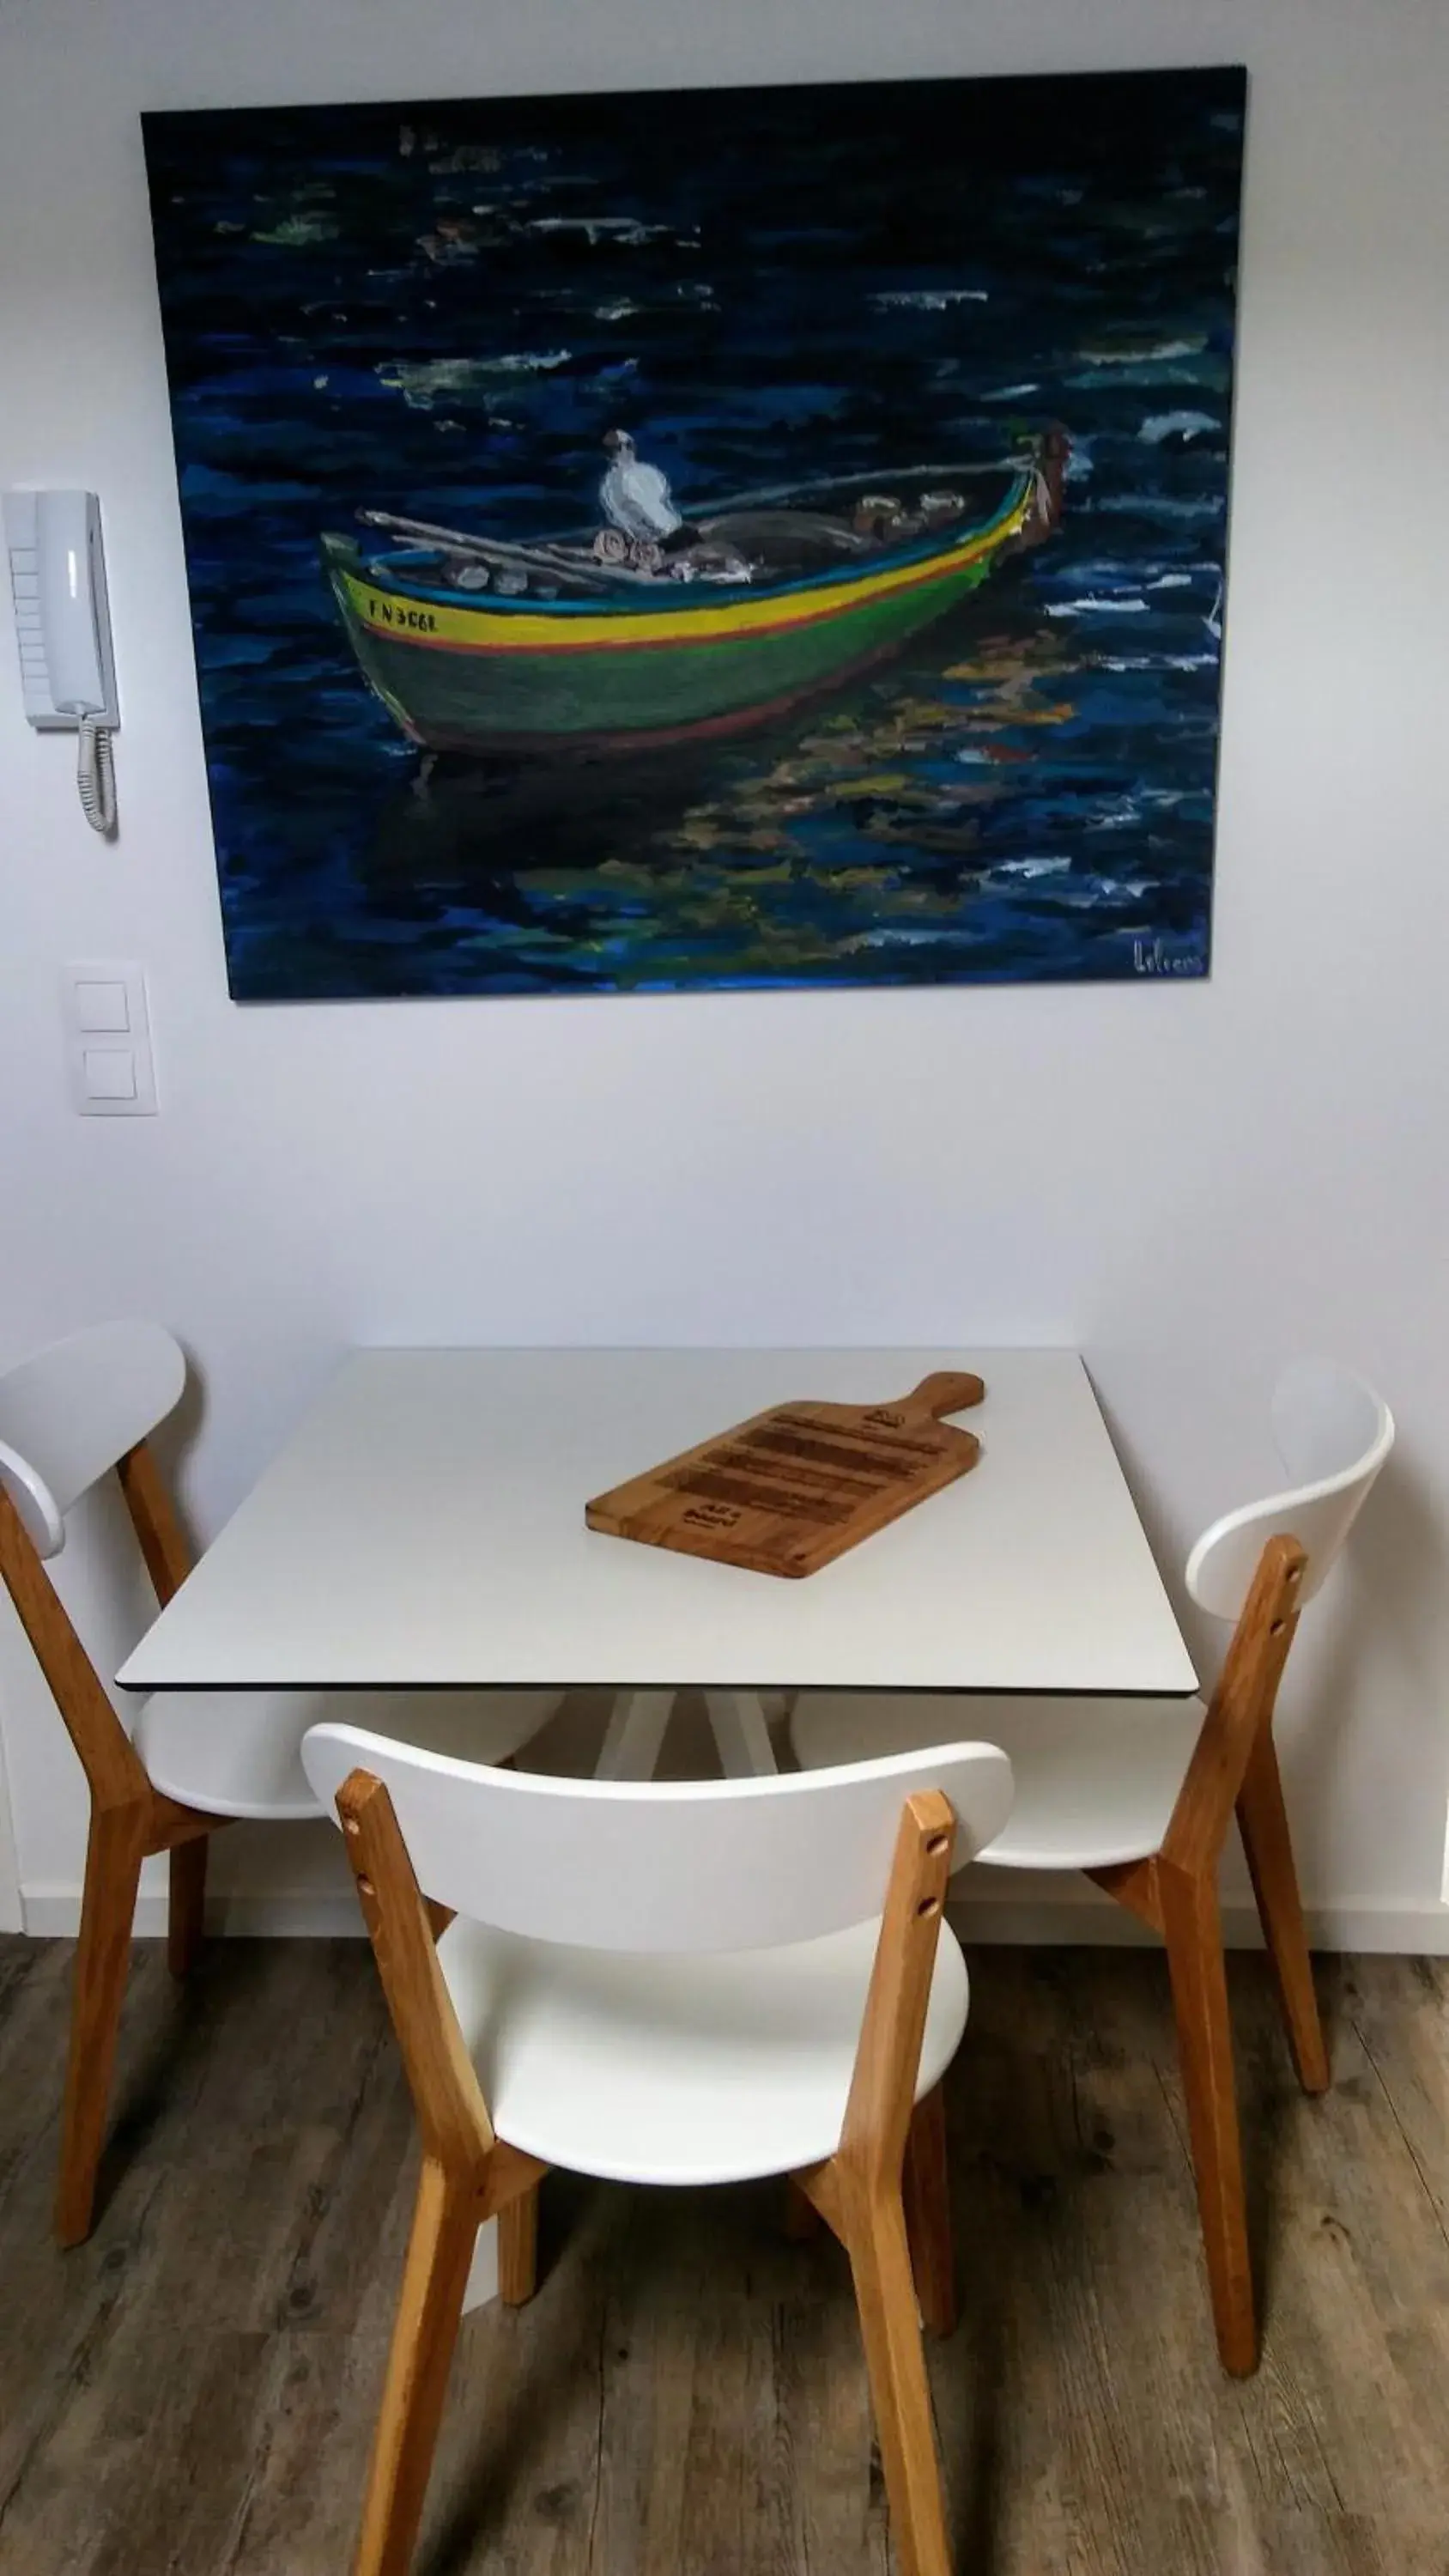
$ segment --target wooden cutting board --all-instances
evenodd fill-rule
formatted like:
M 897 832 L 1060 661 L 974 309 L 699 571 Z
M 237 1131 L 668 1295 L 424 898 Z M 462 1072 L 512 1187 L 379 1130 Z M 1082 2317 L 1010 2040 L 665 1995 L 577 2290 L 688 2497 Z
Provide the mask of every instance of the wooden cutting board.
M 980 1403 L 985 1389 L 979 1376 L 936 1372 L 899 1400 L 872 1406 L 806 1402 L 779 1404 L 587 1503 L 586 1524 L 597 1531 L 785 1577 L 802 1577 L 819 1569 L 967 1472 L 981 1452 L 974 1434 L 945 1426 L 941 1417 Z

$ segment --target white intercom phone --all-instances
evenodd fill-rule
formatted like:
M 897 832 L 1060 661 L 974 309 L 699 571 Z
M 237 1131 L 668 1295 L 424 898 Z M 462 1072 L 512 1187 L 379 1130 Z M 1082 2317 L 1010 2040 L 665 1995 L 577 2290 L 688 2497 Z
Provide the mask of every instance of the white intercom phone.
M 71 490 L 17 490 L 4 494 L 3 511 L 20 653 L 24 707 L 30 723 L 41 730 L 79 730 L 78 790 L 87 818 L 98 832 L 110 833 L 116 818 L 110 735 L 119 724 L 98 501 L 93 493 Z

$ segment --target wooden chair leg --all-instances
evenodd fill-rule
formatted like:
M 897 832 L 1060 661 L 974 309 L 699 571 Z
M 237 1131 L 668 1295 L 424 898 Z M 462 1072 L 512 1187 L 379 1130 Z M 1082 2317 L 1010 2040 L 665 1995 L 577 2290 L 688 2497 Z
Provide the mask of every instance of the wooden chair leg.
M 1301 2086 L 1312 2095 L 1329 2089 L 1331 2075 L 1314 1986 L 1300 1894 L 1275 1747 L 1270 1729 L 1265 1725 L 1250 1758 L 1237 1801 L 1238 1820 L 1294 2062 Z
M 1199 2205 L 1218 2348 L 1223 2367 L 1234 2376 L 1247 2376 L 1257 2365 L 1257 2343 L 1222 1934 L 1215 1881 L 1211 1876 L 1159 1864 L 1158 1879 Z
M 361 2534 L 354 2563 L 355 2576 L 407 2576 L 418 2531 L 477 2230 L 477 2185 L 457 2182 L 430 2156 L 423 2164 L 369 2471 Z
M 76 1954 L 68 2062 L 62 2119 L 60 2172 L 55 2210 L 55 2235 L 63 2248 L 78 2244 L 90 2234 L 98 2169 L 104 2140 L 118 2029 L 128 1971 L 139 1875 L 146 1844 L 147 1811 L 142 1806 L 92 1809 L 87 1851 L 80 1931 Z
M 954 2331 L 957 2319 L 944 2097 L 939 2084 L 916 2105 L 908 2138 L 903 2171 L 903 2198 L 916 2292 L 924 2324 L 935 2335 L 948 2336 Z
M 203 1938 L 206 1877 L 210 1837 L 201 1833 L 191 1841 L 173 1846 L 169 1855 L 169 1892 L 167 1950 L 168 1968 L 173 1977 L 184 1980 L 194 1968 Z
M 498 2218 L 498 2291 L 503 2303 L 521 2306 L 533 2297 L 537 2284 L 537 2246 L 539 2185 L 535 2185 L 500 2210 Z
M 941 2482 L 903 2205 L 898 2195 L 861 2200 L 850 2216 L 847 2241 L 861 2322 L 900 2576 L 951 2576 Z

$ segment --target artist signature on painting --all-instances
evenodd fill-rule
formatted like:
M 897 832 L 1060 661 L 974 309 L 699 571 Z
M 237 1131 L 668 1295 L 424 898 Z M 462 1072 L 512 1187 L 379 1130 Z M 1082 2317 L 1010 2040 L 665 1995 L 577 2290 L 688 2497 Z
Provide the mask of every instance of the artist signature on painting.
M 1161 938 L 1146 939 L 1134 938 L 1132 945 L 1133 972 L 1142 976 L 1166 976 L 1201 977 L 1204 971 L 1202 958 L 1194 952 L 1175 948 Z

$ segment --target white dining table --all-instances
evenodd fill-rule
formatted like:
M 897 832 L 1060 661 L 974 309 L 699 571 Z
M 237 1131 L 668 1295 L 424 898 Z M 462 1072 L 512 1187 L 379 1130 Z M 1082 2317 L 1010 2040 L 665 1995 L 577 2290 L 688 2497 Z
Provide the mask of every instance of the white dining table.
M 676 1688 L 703 1686 L 726 1768 L 774 1767 L 757 1691 L 819 1687 L 1190 1695 L 1197 1679 L 1083 1364 L 1072 1350 L 545 1350 L 362 1348 L 350 1354 L 118 1674 L 128 1690 L 603 1685 L 620 1694 L 602 1767 L 647 1773 Z M 940 1370 L 977 1371 L 987 1392 L 966 1419 L 982 1446 L 971 1472 L 808 1579 L 781 1579 L 588 1531 L 583 1514 L 589 1498 L 780 1401 L 886 1402 Z M 470 2310 L 497 2295 L 496 2221 L 481 2229 L 465 2302 Z
M 665 1350 L 361 1348 L 350 1354 L 119 1672 L 126 1689 L 433 1686 L 913 1690 L 1190 1695 L 1197 1678 L 1082 1361 L 1071 1349 Z M 963 1420 L 981 1441 L 972 1471 L 815 1575 L 790 1581 L 588 1531 L 587 1500 L 763 1408 L 782 1401 L 884 1402 L 942 1369 L 978 1371 L 986 1398 Z

